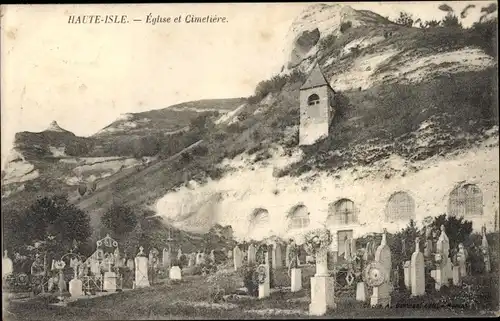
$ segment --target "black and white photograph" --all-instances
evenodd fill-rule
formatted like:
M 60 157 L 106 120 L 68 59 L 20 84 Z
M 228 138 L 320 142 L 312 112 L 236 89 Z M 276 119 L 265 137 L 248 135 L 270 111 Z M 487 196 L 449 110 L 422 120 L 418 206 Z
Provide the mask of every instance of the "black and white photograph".
M 315 2 L 103 4 L 10 4 L 0 5 L 2 301 L 2 321 L 258 319 L 355 319 L 499 317 L 500 275 L 498 40 L 497 1 L 406 1 L 354 2 Z

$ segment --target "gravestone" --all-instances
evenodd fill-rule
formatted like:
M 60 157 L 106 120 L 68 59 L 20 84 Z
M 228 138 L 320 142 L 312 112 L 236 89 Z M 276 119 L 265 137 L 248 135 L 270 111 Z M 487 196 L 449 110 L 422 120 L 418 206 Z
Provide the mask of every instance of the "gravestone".
M 373 287 L 373 293 L 371 297 L 370 305 L 372 306 L 381 305 L 382 307 L 386 307 L 391 305 L 391 299 L 390 295 L 391 289 L 390 283 L 391 285 L 391 270 L 392 266 L 390 249 L 387 244 L 386 229 L 384 229 L 381 244 L 377 247 L 374 260 L 379 263 L 383 270 L 384 276 L 384 280 L 380 286 Z
M 167 268 L 170 268 L 171 264 L 171 254 L 170 249 L 164 248 L 163 250 L 162 261 L 162 265 Z
M 415 242 L 416 246 L 415 251 L 412 255 L 411 260 L 411 266 L 410 270 L 411 278 L 411 296 L 420 296 L 425 294 L 425 272 L 424 255 L 420 252 L 419 243 L 419 238 L 417 237 Z
M 441 233 L 437 242 L 436 248 L 437 252 L 436 257 L 437 268 L 435 274 L 435 289 L 439 291 L 443 285 L 448 285 L 448 278 L 447 271 L 448 273 L 449 250 L 449 240 L 445 232 L 444 225 L 441 225 Z
M 273 244 L 272 253 L 272 265 L 273 269 L 276 269 L 281 267 L 282 265 L 282 255 L 281 246 L 279 243 L 275 243 Z
M 148 259 L 143 251 L 143 247 L 141 245 L 140 250 L 135 259 L 135 288 L 149 287 L 150 285 L 148 275 Z
M 432 232 L 430 226 L 426 226 L 425 229 L 425 236 L 424 253 L 424 257 L 427 258 L 431 257 L 433 251 Z
M 411 288 L 411 261 L 405 261 L 404 266 L 404 283 L 406 288 L 410 290 Z
M 197 257 L 196 253 L 191 253 L 190 255 L 189 253 L 188 262 L 188 267 L 191 267 L 195 265 L 196 263 L 196 255 Z
M 4 278 L 13 273 L 13 262 L 8 256 L 8 252 L 6 249 L 4 252 L 4 255 L 2 259 L 2 278 Z
M 367 294 L 367 290 L 364 282 L 358 282 L 356 288 L 356 301 L 365 302 L 366 302 Z
M 84 295 L 83 290 L 83 285 L 82 281 L 76 278 L 73 278 L 69 283 L 69 292 L 71 295 L 71 297 L 76 298 L 80 297 Z
M 196 255 L 195 263 L 196 265 L 200 265 L 205 263 L 205 254 L 200 252 L 199 251 Z
M 335 279 L 329 275 L 328 266 L 328 253 L 330 244 L 321 244 L 315 252 L 316 270 L 315 276 L 311 278 L 311 302 L 309 306 L 309 314 L 315 316 L 320 316 L 325 315 L 328 309 L 336 309 L 334 286 Z M 327 230 L 322 233 L 330 233 Z
M 182 280 L 182 274 L 181 269 L 177 266 L 172 266 L 170 269 L 169 274 L 169 278 L 172 280 Z
M 183 255 L 181 248 L 179 248 L 177 252 L 177 260 L 179 261 L 180 260 L 182 255 Z
M 486 228 L 487 227 L 483 226 L 482 231 L 482 239 L 481 248 L 483 255 L 483 257 L 485 272 L 488 273 L 491 271 L 491 263 L 489 251 L 489 246 L 488 241 L 486 235 Z
M 243 256 L 242 252 L 238 246 L 235 246 L 234 250 L 233 248 L 233 262 L 235 271 L 239 269 L 242 266 L 243 262 Z
M 265 298 L 270 296 L 270 269 L 269 264 L 260 264 L 257 269 L 259 285 L 258 290 L 258 298 L 261 299 Z
M 462 243 L 459 244 L 459 249 L 457 253 L 457 267 L 459 271 L 461 277 L 466 277 L 467 275 L 466 263 L 468 254 L 464 247 Z
M 249 264 L 253 264 L 256 263 L 256 249 L 254 245 L 252 244 L 250 244 L 248 248 L 248 262 Z
M 302 284 L 301 269 L 299 268 L 292 268 L 290 269 L 291 283 L 291 292 L 296 292 L 301 290 L 302 288 Z

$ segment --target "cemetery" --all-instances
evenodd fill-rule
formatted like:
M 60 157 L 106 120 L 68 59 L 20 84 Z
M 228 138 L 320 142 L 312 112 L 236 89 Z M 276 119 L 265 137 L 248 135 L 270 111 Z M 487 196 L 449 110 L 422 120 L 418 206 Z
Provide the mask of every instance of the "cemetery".
M 448 316 L 483 313 L 487 315 L 498 309 L 498 231 L 488 232 L 484 226 L 480 234 L 473 234 L 464 227 L 468 224 L 461 219 L 442 216 L 427 221 L 420 230 L 412 220 L 406 228 L 395 234 L 389 234 L 386 229 L 357 239 L 345 237 L 337 251 L 332 251 L 332 234 L 326 227 L 307 231 L 299 237 L 287 240 L 273 237 L 258 241 L 253 240 L 237 243 L 235 247 L 222 250 L 206 248 L 184 254 L 182 247 L 169 243 L 163 249 L 138 247 L 135 257 L 128 257 L 120 250 L 120 244 L 109 235 L 96 242 L 94 252 L 87 258 L 73 250 L 49 261 L 43 251 L 36 251 L 33 259 L 25 258 L 30 265 L 30 273 L 14 271 L 13 255 L 5 251 L 2 262 L 3 293 L 6 304 L 4 311 L 12 319 L 39 319 L 41 315 L 48 319 L 78 318 L 85 319 L 179 319 L 200 316 L 207 318 L 279 318 L 405 316 L 424 316 L 431 308 L 438 315 Z

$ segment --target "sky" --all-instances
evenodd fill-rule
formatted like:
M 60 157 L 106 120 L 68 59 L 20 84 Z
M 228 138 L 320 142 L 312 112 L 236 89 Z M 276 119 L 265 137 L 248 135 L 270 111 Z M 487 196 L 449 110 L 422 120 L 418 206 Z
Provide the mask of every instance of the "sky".
M 286 34 L 292 22 L 310 3 L 249 3 L 243 4 L 189 4 L 45 5 L 8 5 L 2 7 L 1 28 L 1 123 L 2 169 L 16 131 L 43 131 L 54 119 L 62 127 L 80 136 L 92 135 L 116 119 L 120 114 L 162 108 L 181 102 L 202 99 L 240 97 L 252 94 L 257 83 L 278 72 L 284 63 L 283 50 Z M 440 4 L 446 3 L 458 13 L 471 2 L 476 8 L 488 6 L 492 1 L 447 1 L 441 2 L 420 2 L 350 3 L 352 8 L 372 11 L 395 20 L 400 11 L 406 11 L 423 20 L 440 19 L 447 13 L 438 9 Z M 214 15 L 227 17 L 227 24 L 147 24 L 143 21 L 150 12 L 155 17 L 193 14 L 199 16 Z M 118 24 L 68 24 L 68 15 L 125 15 L 131 18 L 143 19 L 142 23 Z M 476 14 L 468 17 L 463 23 L 467 26 L 480 17 Z

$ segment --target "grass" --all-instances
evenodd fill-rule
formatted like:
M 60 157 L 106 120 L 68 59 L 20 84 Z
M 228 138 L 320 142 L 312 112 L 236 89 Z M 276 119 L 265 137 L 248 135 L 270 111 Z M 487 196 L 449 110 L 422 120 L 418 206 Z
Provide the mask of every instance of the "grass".
M 186 277 L 180 282 L 168 282 L 148 288 L 118 293 L 111 295 L 78 301 L 71 303 L 66 307 L 50 306 L 39 300 L 33 300 L 23 303 L 10 303 L 4 320 L 111 320 L 150 319 L 191 319 L 196 318 L 217 319 L 243 319 L 308 318 L 308 309 L 310 293 L 308 284 L 304 284 L 304 290 L 295 293 L 287 292 L 282 293 L 276 292 L 266 299 L 230 300 L 225 304 L 209 304 L 210 289 L 205 277 L 197 276 Z M 337 309 L 330 311 L 323 318 L 355 318 L 427 316 L 445 317 L 469 315 L 474 316 L 481 314 L 490 315 L 486 312 L 463 310 L 459 308 L 434 310 L 419 308 L 394 308 L 386 309 L 369 307 L 367 303 L 361 303 L 349 298 L 336 297 Z M 290 314 L 280 314 L 280 311 L 288 310 Z M 278 309 L 276 313 L 271 313 L 271 309 Z M 196 302 L 206 302 L 203 306 Z M 310 279 L 303 275 L 303 279 Z M 256 313 L 258 309 L 263 313 Z

